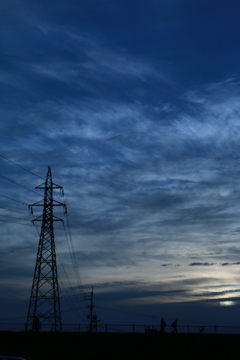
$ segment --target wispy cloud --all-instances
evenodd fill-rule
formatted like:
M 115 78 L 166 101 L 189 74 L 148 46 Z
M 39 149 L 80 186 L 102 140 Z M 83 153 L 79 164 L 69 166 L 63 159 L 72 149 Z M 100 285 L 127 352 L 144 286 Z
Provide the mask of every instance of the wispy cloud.
M 216 264 L 217 263 L 209 263 L 207 262 L 203 263 L 199 262 L 196 262 L 188 264 L 188 266 L 212 266 Z
M 221 264 L 223 266 L 229 266 L 232 265 L 230 266 L 235 265 L 240 265 L 240 262 L 228 263 L 230 262 L 226 262 Z
M 51 78 L 57 81 L 66 83 L 70 87 L 77 85 L 87 90 L 87 78 L 89 83 L 88 88 L 94 91 L 94 87 L 91 85 L 91 81 L 105 83 L 116 81 L 125 83 L 131 81 L 138 80 L 142 82 L 150 84 L 151 81 L 163 83 L 173 87 L 174 84 L 170 77 L 166 75 L 166 69 L 162 70 L 157 68 L 155 64 L 144 58 L 135 57 L 127 52 L 115 52 L 95 36 L 80 36 L 79 34 L 63 28 L 53 28 L 42 25 L 38 25 L 39 29 L 44 29 L 44 34 L 47 34 L 48 38 L 54 44 L 56 53 L 54 57 L 49 57 L 48 61 L 35 58 L 35 62 L 26 64 L 26 69 L 40 76 Z M 164 107 L 165 111 L 170 109 L 170 104 Z M 59 36 L 63 37 L 64 41 L 60 42 L 58 40 Z M 70 56 L 73 50 L 74 48 L 74 56 Z M 65 50 L 64 56 L 61 50 Z

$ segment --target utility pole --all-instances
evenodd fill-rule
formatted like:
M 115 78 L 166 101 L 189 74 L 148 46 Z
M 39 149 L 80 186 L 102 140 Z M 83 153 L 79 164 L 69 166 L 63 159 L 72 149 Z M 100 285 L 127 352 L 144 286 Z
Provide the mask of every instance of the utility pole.
M 41 221 L 42 223 L 37 255 L 32 286 L 26 326 L 26 331 L 39 331 L 41 327 L 46 331 L 61 331 L 62 327 L 60 305 L 57 268 L 55 247 L 53 222 L 56 221 L 64 221 L 63 220 L 53 215 L 53 206 L 64 206 L 64 213 L 67 213 L 66 205 L 55 200 L 53 200 L 53 189 L 60 189 L 63 197 L 63 187 L 57 185 L 52 182 L 52 176 L 51 169 L 49 166 L 45 183 L 42 184 L 36 187 L 36 189 L 44 189 L 44 199 L 29 206 L 32 213 L 32 206 L 43 206 L 43 214 L 31 221 L 34 223 L 36 221 Z
M 91 334 L 94 330 L 97 331 L 97 316 L 95 315 L 93 315 L 93 311 L 94 307 L 93 302 L 93 286 L 92 289 L 90 296 L 90 305 L 88 306 L 89 308 L 89 313 L 88 317 L 89 321 L 89 331 Z

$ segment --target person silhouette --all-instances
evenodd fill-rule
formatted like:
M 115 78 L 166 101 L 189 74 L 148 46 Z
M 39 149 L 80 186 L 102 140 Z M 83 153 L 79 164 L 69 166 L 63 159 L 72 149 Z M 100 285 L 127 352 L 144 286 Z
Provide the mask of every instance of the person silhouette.
M 165 333 L 166 322 L 165 322 L 163 318 L 161 318 L 160 327 L 160 331 L 161 333 Z
M 34 331 L 39 332 L 40 328 L 40 321 L 38 317 L 36 316 L 35 315 L 33 322 L 33 329 Z
M 172 326 L 173 328 L 172 333 L 177 333 L 177 321 L 178 321 L 176 318 L 174 322 L 173 320 Z

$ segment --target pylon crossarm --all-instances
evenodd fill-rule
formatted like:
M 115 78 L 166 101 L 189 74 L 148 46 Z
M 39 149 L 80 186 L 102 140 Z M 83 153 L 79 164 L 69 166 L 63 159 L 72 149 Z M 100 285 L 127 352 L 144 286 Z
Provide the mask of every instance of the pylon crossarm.
M 45 200 L 43 199 L 33 204 L 29 204 L 28 206 L 30 207 L 35 206 L 43 206 L 44 205 L 43 201 Z
M 51 205 L 56 206 L 64 206 L 65 208 L 66 205 L 56 200 L 53 200 L 53 204 Z
M 35 221 L 42 221 L 42 215 L 32 220 L 31 222 L 34 224 Z
M 42 189 L 49 190 L 58 189 L 62 190 L 63 188 L 63 187 L 58 185 L 54 183 L 49 184 L 51 185 L 46 185 L 46 183 L 42 183 L 42 184 L 37 186 L 37 187 L 34 188 L 37 189 Z
M 43 220 L 43 216 L 41 214 L 40 216 L 32 220 L 32 224 L 33 223 L 36 221 L 42 221 Z M 55 216 L 53 216 L 53 221 L 59 221 L 63 222 L 63 219 L 61 219 Z
M 63 219 L 61 219 L 55 216 L 53 216 L 53 221 L 59 221 L 63 222 Z

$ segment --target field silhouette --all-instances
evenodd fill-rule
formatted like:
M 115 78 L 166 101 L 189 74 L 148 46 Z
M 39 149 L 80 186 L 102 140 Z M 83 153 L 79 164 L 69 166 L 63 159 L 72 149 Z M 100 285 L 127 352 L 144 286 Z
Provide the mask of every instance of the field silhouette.
M 1 355 L 12 355 L 22 357 L 28 360 L 57 360 L 113 359 L 184 359 L 233 359 L 239 357 L 239 335 L 201 334 L 162 334 L 158 333 L 150 334 L 146 334 L 96 333 L 43 333 L 21 332 L 0 332 L 1 342 Z

